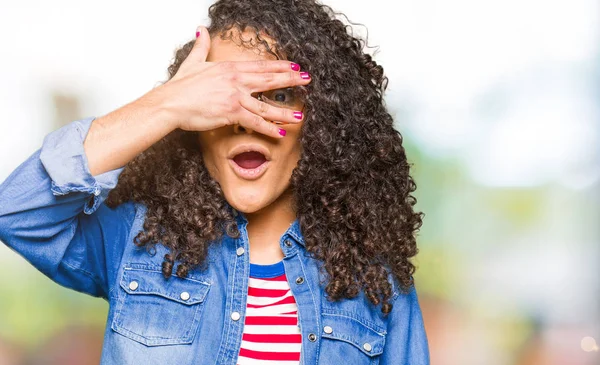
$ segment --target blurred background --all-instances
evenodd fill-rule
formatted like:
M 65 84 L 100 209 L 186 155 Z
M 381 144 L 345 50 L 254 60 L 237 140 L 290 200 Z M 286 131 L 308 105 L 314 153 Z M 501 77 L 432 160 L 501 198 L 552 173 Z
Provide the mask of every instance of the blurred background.
M 370 50 L 390 78 L 386 101 L 404 138 L 417 186 L 418 209 L 426 213 L 418 239 L 420 247 L 415 278 L 434 365 L 533 365 L 600 364 L 597 341 L 600 341 L 599 220 L 600 140 L 600 3 L 596 0 L 541 0 L 369 1 L 323 0 L 365 27 L 355 26 L 355 34 L 368 35 Z M 29 0 L 2 3 L 0 14 L 0 111 L 0 182 L 40 146 L 46 134 L 73 120 L 107 113 L 135 99 L 165 80 L 175 48 L 194 38 L 196 25 L 207 24 L 208 1 L 143 2 L 110 0 L 99 2 Z M 107 302 L 57 286 L 4 245 L 0 247 L 0 365 L 29 364 L 98 364 L 108 306 Z

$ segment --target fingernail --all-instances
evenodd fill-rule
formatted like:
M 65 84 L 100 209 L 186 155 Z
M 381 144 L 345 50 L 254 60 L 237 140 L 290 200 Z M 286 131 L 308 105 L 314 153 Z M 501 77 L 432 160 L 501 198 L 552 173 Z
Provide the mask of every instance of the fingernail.
M 293 116 L 297 119 L 302 119 L 303 115 L 303 113 L 299 111 L 295 111 L 294 113 L 293 111 Z
M 200 34 L 200 31 L 196 31 L 196 38 L 198 38 Z
M 310 79 L 311 77 L 309 73 L 307 72 L 301 72 L 300 75 L 302 79 Z
M 279 130 L 279 134 L 283 136 L 287 135 L 286 134 L 286 130 L 280 128 Z
M 300 65 L 292 62 L 291 65 L 291 69 L 295 71 L 299 71 L 300 69 Z

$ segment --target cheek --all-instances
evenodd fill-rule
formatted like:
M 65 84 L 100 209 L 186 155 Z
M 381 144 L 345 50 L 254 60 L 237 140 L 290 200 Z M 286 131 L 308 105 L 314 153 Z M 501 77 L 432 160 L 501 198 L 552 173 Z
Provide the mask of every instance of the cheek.
M 218 170 L 216 166 L 216 162 L 212 156 L 213 155 L 211 155 L 207 153 L 203 153 L 202 156 L 203 161 L 206 168 L 209 173 L 213 179 L 219 181 Z
M 301 147 L 299 143 L 295 144 L 297 145 L 292 146 L 289 152 L 285 158 L 282 162 L 281 169 L 281 178 L 288 182 L 294 169 L 296 168 L 301 157 Z
M 216 180 L 219 180 L 218 172 L 219 170 L 217 164 L 218 164 L 216 150 L 216 144 L 211 140 L 210 136 L 205 135 L 209 132 L 200 132 L 202 133 L 199 138 L 199 147 L 201 154 L 203 162 L 210 175 Z

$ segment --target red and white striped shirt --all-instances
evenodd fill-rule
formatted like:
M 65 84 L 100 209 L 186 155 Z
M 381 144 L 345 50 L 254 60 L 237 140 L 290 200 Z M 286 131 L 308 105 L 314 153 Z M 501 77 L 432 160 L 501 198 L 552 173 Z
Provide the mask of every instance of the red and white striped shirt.
M 250 271 L 246 315 L 240 351 L 237 361 L 237 365 L 256 365 L 260 364 L 295 365 L 299 364 L 301 346 L 301 333 L 298 325 L 297 306 L 286 278 L 283 261 L 269 265 L 250 264 Z

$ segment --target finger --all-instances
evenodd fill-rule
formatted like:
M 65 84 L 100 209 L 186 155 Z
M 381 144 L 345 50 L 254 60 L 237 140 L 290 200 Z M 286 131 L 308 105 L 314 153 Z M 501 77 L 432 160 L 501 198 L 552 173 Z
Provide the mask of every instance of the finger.
M 290 61 L 286 60 L 256 60 L 254 61 L 230 61 L 233 65 L 236 71 L 245 72 L 254 72 L 258 73 L 269 72 L 287 72 L 292 71 L 296 72 L 300 70 L 300 65 Z
M 241 84 L 252 93 L 261 91 L 272 90 L 287 87 L 308 84 L 311 80 L 310 74 L 307 72 L 296 72 L 290 71 L 290 72 L 268 73 L 270 72 L 262 73 L 241 73 L 238 79 Z
M 210 50 L 211 42 L 210 36 L 207 29 L 203 26 L 198 26 L 196 30 L 198 36 L 197 36 L 192 49 L 187 57 L 193 60 L 200 62 L 205 62 L 207 57 Z
M 293 123 L 298 123 L 302 121 L 303 117 L 302 111 L 296 111 L 289 109 L 274 106 L 261 101 L 247 94 L 243 94 L 240 98 L 240 103 L 242 107 L 256 115 L 260 116 L 263 119 L 276 122 Z
M 249 111 L 244 108 L 241 108 L 235 119 L 236 124 L 238 124 L 244 127 L 253 131 L 277 138 L 283 138 L 285 135 L 285 130 L 279 127 L 272 123 L 267 122 L 266 120 L 259 116 Z

